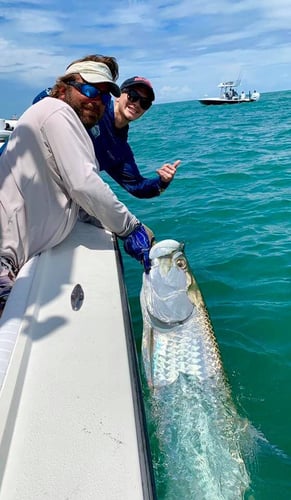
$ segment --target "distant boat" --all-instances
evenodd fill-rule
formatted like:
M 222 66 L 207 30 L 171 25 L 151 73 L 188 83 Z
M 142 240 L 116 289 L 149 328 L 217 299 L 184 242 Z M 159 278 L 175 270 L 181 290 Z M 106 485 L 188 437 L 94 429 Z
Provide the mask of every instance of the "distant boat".
M 200 103 L 206 105 L 237 104 L 258 101 L 260 97 L 260 93 L 255 90 L 251 93 L 250 90 L 247 94 L 242 90 L 239 94 L 237 90 L 240 84 L 240 79 L 235 81 L 231 81 L 223 82 L 218 85 L 218 88 L 220 88 L 220 95 L 217 97 L 205 97 L 199 100 Z

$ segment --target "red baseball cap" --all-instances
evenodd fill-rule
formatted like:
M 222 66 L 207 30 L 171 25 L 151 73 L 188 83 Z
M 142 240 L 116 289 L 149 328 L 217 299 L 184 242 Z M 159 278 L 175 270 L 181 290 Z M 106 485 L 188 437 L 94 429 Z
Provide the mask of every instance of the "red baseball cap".
M 149 98 L 153 101 L 155 100 L 155 96 L 153 88 L 151 82 L 147 79 L 143 77 L 139 76 L 135 76 L 126 80 L 122 83 L 120 87 L 121 91 L 128 88 L 136 86 L 141 86 L 145 87 L 148 91 L 149 95 Z

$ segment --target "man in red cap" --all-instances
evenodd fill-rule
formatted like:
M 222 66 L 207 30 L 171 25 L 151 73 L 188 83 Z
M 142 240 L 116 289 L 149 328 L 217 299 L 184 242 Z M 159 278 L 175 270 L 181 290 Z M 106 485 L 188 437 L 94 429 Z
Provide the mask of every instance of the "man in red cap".
M 107 105 L 103 116 L 96 126 L 89 131 L 92 139 L 95 151 L 101 170 L 106 170 L 110 176 L 130 193 L 139 198 L 150 198 L 158 195 L 168 187 L 174 176 L 180 160 L 170 163 L 166 163 L 156 171 L 158 175 L 153 178 L 146 178 L 141 175 L 135 160 L 134 155 L 128 142 L 129 123 L 138 119 L 150 108 L 155 98 L 154 90 L 150 81 L 144 77 L 134 76 L 124 81 L 121 86 L 121 95 Z

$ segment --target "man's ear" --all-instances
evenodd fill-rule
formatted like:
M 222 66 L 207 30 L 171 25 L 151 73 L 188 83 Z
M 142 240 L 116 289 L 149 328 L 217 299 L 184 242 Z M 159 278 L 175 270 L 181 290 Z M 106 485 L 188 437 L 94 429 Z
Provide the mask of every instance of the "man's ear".
M 61 83 L 59 86 L 59 93 L 58 98 L 62 100 L 65 100 L 65 96 L 67 87 L 66 85 Z

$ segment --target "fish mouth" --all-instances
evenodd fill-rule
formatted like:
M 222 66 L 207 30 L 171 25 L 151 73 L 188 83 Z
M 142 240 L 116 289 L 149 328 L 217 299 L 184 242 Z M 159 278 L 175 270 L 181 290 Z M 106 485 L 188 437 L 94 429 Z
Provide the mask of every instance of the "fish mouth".
M 174 328 L 184 324 L 190 317 L 193 311 L 193 306 L 192 309 L 188 316 L 187 315 L 184 319 L 178 320 L 170 320 L 164 321 L 151 314 L 150 310 L 147 307 L 147 312 L 152 323 L 153 327 L 155 327 L 160 330 L 170 330 Z
M 174 240 L 165 240 L 155 244 L 150 251 L 150 255 L 152 266 L 149 274 L 144 277 L 145 299 L 147 312 L 152 325 L 160 329 L 167 330 L 183 324 L 187 321 L 193 312 L 194 306 L 188 297 L 189 279 L 187 273 L 186 260 L 183 251 L 185 245 Z M 182 261 L 185 265 L 182 269 L 180 266 Z
M 174 252 L 180 251 L 183 252 L 184 250 L 184 246 L 185 246 L 183 242 L 179 242 L 175 240 L 169 239 L 159 242 L 155 243 L 152 247 L 150 251 L 149 256 L 151 260 L 162 257 L 169 256 Z
M 167 330 L 181 325 L 187 321 L 193 312 L 194 306 L 192 302 L 190 301 L 185 288 L 178 290 L 172 293 L 171 289 L 167 291 L 170 293 L 162 293 L 166 291 L 166 289 L 163 282 L 159 282 L 155 287 L 152 283 L 146 294 L 146 309 L 153 326 L 163 330 Z

